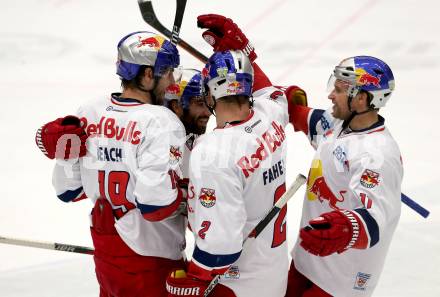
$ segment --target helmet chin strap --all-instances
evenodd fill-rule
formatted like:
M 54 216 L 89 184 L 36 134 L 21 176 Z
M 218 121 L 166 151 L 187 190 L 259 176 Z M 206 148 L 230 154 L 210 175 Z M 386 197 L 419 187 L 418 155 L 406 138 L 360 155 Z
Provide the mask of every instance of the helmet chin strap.
M 343 129 L 347 128 L 352 120 L 358 115 L 364 114 L 376 110 L 370 106 L 365 110 L 361 112 L 353 111 L 351 107 L 351 103 L 354 97 L 357 95 L 358 91 L 359 90 L 354 90 L 356 91 L 351 91 L 349 92 L 347 104 L 348 104 L 348 109 L 351 113 L 351 114 L 348 119 L 344 120 L 343 125 Z
M 211 114 L 215 116 L 216 117 L 215 109 L 216 107 L 216 101 L 215 97 L 212 96 L 212 99 L 214 103 L 212 107 L 210 106 L 209 105 L 206 101 L 206 96 L 204 100 L 205 102 L 206 107 L 207 107 Z

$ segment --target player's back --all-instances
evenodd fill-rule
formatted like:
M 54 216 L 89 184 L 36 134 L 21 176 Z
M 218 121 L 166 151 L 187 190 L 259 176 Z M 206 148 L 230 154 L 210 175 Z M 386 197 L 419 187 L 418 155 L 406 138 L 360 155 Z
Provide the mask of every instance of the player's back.
M 284 296 L 286 287 L 288 264 L 285 217 L 286 209 L 282 210 L 256 239 L 249 239 L 242 248 L 242 241 L 271 208 L 276 200 L 285 192 L 285 154 L 286 136 L 284 130 L 286 118 L 284 113 L 276 103 L 261 98 L 256 100 L 253 110 L 246 120 L 236 125 L 230 125 L 222 129 L 215 129 L 211 134 L 205 135 L 198 141 L 191 156 L 190 179 L 196 199 L 189 199 L 189 221 L 193 229 L 199 235 L 196 239 L 196 250 L 216 255 L 220 261 L 227 261 L 225 255 L 238 258 L 229 273 L 219 282 L 233 289 L 237 296 Z M 192 260 L 202 265 L 209 266 L 208 261 L 195 252 Z M 211 222 L 206 230 L 206 221 Z
M 113 208 L 116 221 L 115 226 L 119 234 L 126 244 L 138 254 L 175 259 L 180 259 L 184 241 L 185 222 L 182 216 L 176 216 L 163 219 L 157 215 L 176 200 L 177 194 L 175 179 L 180 176 L 179 167 L 181 161 L 185 134 L 182 124 L 174 114 L 164 107 L 145 104 L 133 99 L 123 99 L 114 94 L 110 97 L 81 107 L 78 113 L 88 135 L 86 156 L 80 159 L 80 168 L 81 182 L 85 193 L 93 202 L 100 197 L 108 199 Z

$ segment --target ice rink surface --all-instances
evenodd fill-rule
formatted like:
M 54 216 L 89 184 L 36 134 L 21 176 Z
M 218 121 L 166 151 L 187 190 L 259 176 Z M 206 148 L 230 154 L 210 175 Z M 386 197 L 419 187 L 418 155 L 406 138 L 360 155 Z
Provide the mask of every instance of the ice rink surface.
M 402 191 L 431 211 L 431 217 L 424 219 L 405 206 L 377 289 L 374 296 L 387 297 L 440 296 L 440 197 L 437 190 L 440 184 L 438 154 L 440 143 L 438 120 L 440 73 L 440 25 L 438 1 L 393 0 L 323 1 L 316 0 L 242 1 L 231 0 L 217 1 L 189 0 L 180 36 L 208 55 L 211 51 L 200 36 L 201 30 L 196 28 L 196 16 L 203 13 L 219 13 L 231 17 L 240 25 L 256 47 L 260 65 L 276 84 L 298 84 L 308 92 L 310 106 L 324 108 L 331 106 L 325 90 L 330 71 L 344 57 L 363 54 L 378 56 L 390 64 L 396 79 L 396 90 L 387 106 L 381 112 L 402 152 L 405 171 Z M 51 185 L 52 162 L 42 156 L 34 143 L 35 130 L 42 124 L 57 117 L 73 113 L 81 103 L 119 91 L 119 81 L 115 73 L 116 44 L 122 36 L 130 32 L 150 28 L 142 21 L 136 0 L 105 0 L 27 0 L 27 1 L 0 1 L 0 91 L 2 95 L 0 114 L 1 140 L 0 235 L 92 246 L 88 228 L 88 214 L 92 205 L 88 201 L 67 205 L 57 200 Z M 0 296 L 99 296 L 91 256 L 4 245 L 0 245 Z M 306 174 L 313 152 L 303 135 L 295 134 L 289 127 L 288 179 L 292 180 L 298 171 Z M 289 245 L 293 247 L 302 204 L 302 192 L 289 205 Z M 174 0 L 157 0 L 153 2 L 162 23 L 170 27 L 174 18 Z M 183 66 L 201 68 L 201 64 L 183 52 L 181 59 Z

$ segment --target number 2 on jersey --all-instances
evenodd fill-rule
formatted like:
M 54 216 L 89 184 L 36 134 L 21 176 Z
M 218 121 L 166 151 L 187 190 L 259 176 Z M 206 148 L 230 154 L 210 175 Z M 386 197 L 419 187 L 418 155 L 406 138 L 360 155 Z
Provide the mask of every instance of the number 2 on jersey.
M 286 224 L 285 219 L 287 212 L 287 205 L 285 205 L 280 211 L 278 215 L 275 220 L 274 227 L 274 231 L 272 245 L 271 247 L 274 248 L 279 246 L 284 242 L 286 241 Z M 274 204 L 277 202 L 286 191 L 286 186 L 284 182 L 283 184 L 278 187 L 275 191 L 274 196 Z
M 113 206 L 114 210 L 114 214 L 118 219 L 124 215 L 128 211 L 135 208 L 135 206 L 133 203 L 129 202 L 126 196 L 127 189 L 130 176 L 128 172 L 124 171 L 112 171 L 108 173 L 107 180 L 106 184 L 106 172 L 101 170 L 98 174 L 99 189 L 101 197 L 105 197 L 110 200 Z M 105 195 L 107 191 L 108 195 Z

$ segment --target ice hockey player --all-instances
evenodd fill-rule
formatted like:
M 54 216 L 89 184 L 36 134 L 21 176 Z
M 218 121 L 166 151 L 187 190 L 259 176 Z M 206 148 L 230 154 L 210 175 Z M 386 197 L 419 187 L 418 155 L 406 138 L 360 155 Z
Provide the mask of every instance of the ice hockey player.
M 196 69 L 183 69 L 175 70 L 174 75 L 175 83 L 166 89 L 165 96 L 165 105 L 173 111 L 181 120 L 185 128 L 187 134 L 183 156 L 182 167 L 182 174 L 185 179 L 189 177 L 188 169 L 189 165 L 189 158 L 195 141 L 198 137 L 206 132 L 207 124 L 211 114 L 205 103 L 202 91 L 201 73 Z
M 100 296 L 168 296 L 164 284 L 169 271 L 183 267 L 182 252 L 185 245 L 185 218 L 175 213 L 183 195 L 177 184 L 179 178 L 185 135 L 184 127 L 174 113 L 162 105 L 166 88 L 174 84 L 173 71 L 179 64 L 179 55 L 176 47 L 159 35 L 143 31 L 129 34 L 120 40 L 117 47 L 118 51 L 117 74 L 121 77 L 123 93 L 112 93 L 109 97 L 82 106 L 77 113 L 78 118 L 71 116 L 58 119 L 43 126 L 37 133 L 36 143 L 49 158 L 57 158 L 52 180 L 57 194 L 62 201 L 69 202 L 88 196 L 95 204 L 92 213 L 91 233 L 95 249 L 94 257 L 97 277 L 100 287 Z M 62 149 L 66 145 L 66 154 Z
M 194 190 L 194 195 L 188 194 L 188 217 L 190 226 L 195 236 L 195 245 L 191 261 L 185 271 L 174 271 L 167 280 L 168 296 L 203 296 L 205 289 L 214 276 L 228 271 L 209 296 L 284 296 L 287 284 L 288 257 L 285 222 L 286 208 L 281 212 L 257 239 L 250 239 L 246 245 L 241 246 L 245 237 L 285 191 L 285 149 L 286 145 L 284 127 L 288 122 L 287 103 L 283 92 L 273 87 L 258 67 L 254 64 L 257 80 L 253 86 L 254 73 L 253 66 L 247 55 L 242 50 L 214 52 L 201 74 L 209 89 L 210 96 L 205 96 L 207 104 L 215 116 L 217 126 L 214 131 L 199 138 L 193 150 L 190 161 L 190 185 Z M 203 34 L 216 34 L 216 42 L 222 43 L 221 35 L 225 38 L 239 39 L 247 43 L 247 39 L 230 19 L 228 25 L 234 26 L 233 36 L 225 35 L 224 26 L 219 26 L 216 33 L 208 32 Z M 199 25 L 206 28 L 214 28 L 202 21 L 211 22 L 225 18 L 217 15 L 199 16 Z M 226 46 L 238 49 L 242 45 L 238 43 Z M 248 56 L 255 58 L 253 50 Z
M 329 81 L 329 98 L 334 106 L 328 110 L 312 109 L 306 106 L 306 102 L 289 105 L 290 120 L 297 131 L 303 131 L 308 137 L 316 152 L 309 172 L 307 189 L 303 205 L 301 225 L 298 241 L 292 252 L 292 260 L 286 297 L 371 296 L 380 276 L 391 240 L 400 216 L 401 204 L 400 200 L 403 171 L 399 148 L 378 112 L 388 101 L 394 89 L 394 78 L 390 67 L 380 59 L 368 56 L 355 56 L 343 60 L 334 70 Z M 288 98 L 291 90 L 286 89 Z

